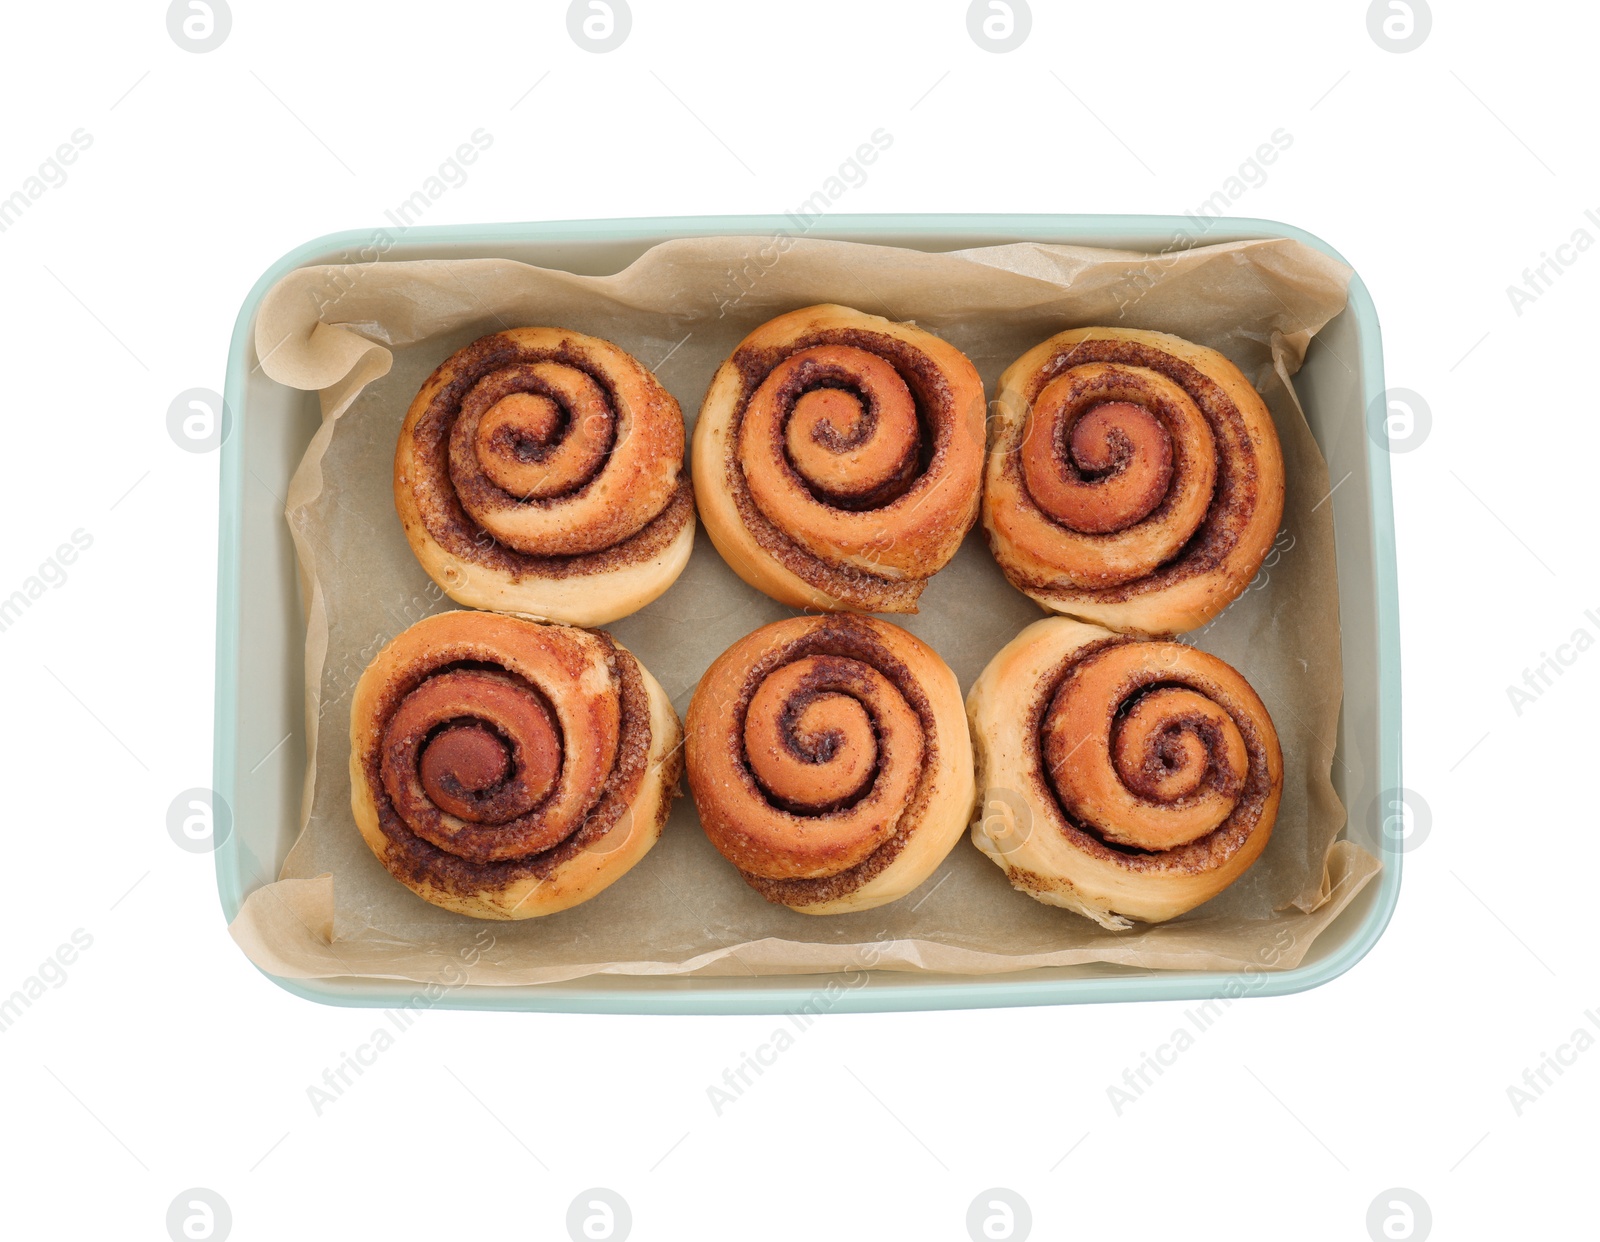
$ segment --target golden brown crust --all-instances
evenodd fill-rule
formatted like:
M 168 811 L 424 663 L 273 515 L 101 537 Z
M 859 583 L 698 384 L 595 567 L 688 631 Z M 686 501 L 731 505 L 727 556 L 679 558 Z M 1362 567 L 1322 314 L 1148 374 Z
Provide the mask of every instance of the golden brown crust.
M 695 431 L 693 469 L 702 518 L 717 550 L 745 581 L 792 607 L 855 612 L 914 612 L 926 579 L 948 562 L 975 520 L 981 483 L 985 405 L 981 380 L 966 355 L 927 331 L 839 306 L 821 304 L 781 315 L 752 332 L 720 367 L 703 402 Z
M 687 715 L 686 747 L 690 787 L 707 837 L 768 900 L 812 915 L 866 909 L 897 899 L 921 884 L 948 854 L 968 820 L 973 799 L 972 751 L 957 681 L 938 654 L 902 629 L 868 617 L 837 616 L 795 618 L 762 627 L 732 646 L 710 666 L 697 687 Z
M 1217 352 L 1163 333 L 1113 328 L 1081 328 L 1057 334 L 1022 356 L 1002 376 L 986 466 L 983 523 L 991 549 L 1009 580 L 1047 609 L 1131 633 L 1167 636 L 1203 625 L 1237 597 L 1255 576 L 1277 533 L 1284 504 L 1284 468 L 1274 423 L 1259 395 L 1233 364 Z
M 634 657 L 604 634 L 487 613 L 461 611 L 427 617 L 392 640 L 363 672 L 352 701 L 350 769 L 354 817 L 368 847 L 395 877 L 431 904 L 482 919 L 521 919 L 562 911 L 599 893 L 641 860 L 661 834 L 681 771 L 681 726 L 666 694 Z
M 482 337 L 445 360 L 422 387 L 407 413 L 395 452 L 395 503 L 409 542 L 424 568 L 457 603 L 569 624 L 600 625 L 633 612 L 665 591 L 682 571 L 693 545 L 694 515 L 692 484 L 683 468 L 684 426 L 678 403 L 635 358 L 605 340 L 555 328 L 517 328 Z
M 1134 639 L 1066 618 L 1047 618 L 1026 628 L 991 661 L 967 697 L 983 802 L 973 826 L 973 842 L 1006 872 L 1013 885 L 1041 901 L 1075 910 L 1111 928 L 1169 919 L 1213 898 L 1241 875 L 1266 847 L 1281 798 L 1284 768 L 1279 743 L 1266 707 L 1241 675 L 1221 660 L 1182 644 Z

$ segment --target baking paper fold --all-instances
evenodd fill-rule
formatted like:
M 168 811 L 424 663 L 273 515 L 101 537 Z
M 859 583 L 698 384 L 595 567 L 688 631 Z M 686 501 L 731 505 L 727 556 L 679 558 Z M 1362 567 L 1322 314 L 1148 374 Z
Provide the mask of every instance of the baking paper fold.
M 1158 255 L 1024 242 L 943 253 L 798 237 L 743 236 L 676 240 L 654 246 L 617 274 L 582 275 L 495 258 L 366 263 L 295 270 L 269 291 L 257 316 L 255 350 L 268 377 L 319 395 L 324 419 L 291 483 L 286 510 L 298 553 L 306 621 L 308 765 L 302 827 L 276 881 L 251 892 L 230 930 L 252 961 L 279 977 L 355 976 L 504 985 L 550 983 L 591 975 L 806 974 L 873 968 L 965 976 L 1104 962 L 1127 968 L 1256 972 L 1290 967 L 1380 868 L 1372 854 L 1338 837 L 1345 815 L 1329 777 L 1343 686 L 1328 472 L 1291 385 L 1315 333 L 1345 306 L 1349 268 L 1291 239 L 1232 243 Z M 1115 931 L 1021 895 L 965 837 L 925 885 L 898 902 L 869 911 L 817 918 L 766 903 L 708 844 L 687 798 L 678 800 L 660 843 L 634 870 L 592 901 L 561 914 L 517 923 L 484 923 L 429 906 L 393 879 L 369 852 L 352 821 L 347 763 L 350 692 L 381 644 L 423 616 L 454 607 L 414 560 L 392 505 L 392 459 L 402 416 L 424 379 L 450 353 L 489 331 L 521 326 L 554 325 L 609 338 L 650 365 L 692 422 L 715 369 L 746 333 L 776 313 L 832 301 L 928 327 L 968 353 L 992 394 L 1001 370 L 1033 345 L 1063 328 L 1101 324 L 1168 331 L 1223 351 L 1263 393 L 1280 432 L 1288 481 L 1284 526 L 1260 576 L 1220 618 L 1185 639 L 1235 665 L 1260 693 L 1278 729 L 1285 760 L 1285 793 L 1269 847 L 1241 880 L 1210 902 L 1170 923 Z M 655 674 L 682 715 L 702 670 L 740 636 L 792 613 L 744 584 L 723 564 L 702 531 L 684 576 L 661 599 L 607 628 Z M 892 618 L 940 651 L 967 690 L 986 662 L 1041 610 L 1007 583 L 975 531 L 923 594 L 919 615 Z

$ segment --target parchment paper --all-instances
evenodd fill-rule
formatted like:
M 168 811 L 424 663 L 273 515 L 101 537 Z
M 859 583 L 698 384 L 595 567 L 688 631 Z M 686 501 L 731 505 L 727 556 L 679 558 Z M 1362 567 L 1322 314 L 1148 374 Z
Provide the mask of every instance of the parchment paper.
M 291 977 L 351 975 L 496 984 L 544 983 L 595 974 L 780 974 L 873 968 L 979 974 L 1099 961 L 1126 967 L 1255 971 L 1290 967 L 1379 868 L 1371 854 L 1336 838 L 1345 817 L 1329 778 L 1342 687 L 1328 474 L 1290 384 L 1313 334 L 1344 306 L 1349 269 L 1291 240 L 1234 243 L 1160 255 L 1021 243 L 942 254 L 805 238 L 728 237 L 665 242 L 616 275 L 593 278 L 496 259 L 372 263 L 296 270 L 270 292 L 257 319 L 256 350 L 274 381 L 321 393 L 325 419 L 291 485 L 286 511 L 298 549 L 307 619 L 308 754 L 304 826 L 276 881 L 250 895 L 231 930 L 249 957 L 270 972 Z M 592 901 L 557 916 L 488 925 L 429 906 L 391 878 L 363 844 L 349 811 L 348 710 L 354 682 L 380 645 L 422 616 L 454 607 L 416 564 L 392 507 L 392 459 L 400 421 L 423 379 L 450 353 L 488 331 L 523 325 L 558 325 L 612 339 L 652 367 L 692 421 L 715 368 L 749 330 L 782 311 L 828 300 L 917 323 L 946 337 L 973 359 L 992 394 L 1000 370 L 1035 343 L 1068 326 L 1111 324 L 1169 331 L 1222 350 L 1263 391 L 1281 435 L 1289 478 L 1283 531 L 1262 575 L 1221 617 L 1188 639 L 1239 667 L 1264 698 L 1282 739 L 1287 781 L 1276 828 L 1264 856 L 1228 891 L 1177 921 L 1116 932 L 1022 895 L 964 838 L 937 872 L 908 898 L 870 911 L 819 919 L 766 903 L 708 844 L 687 796 L 677 803 L 660 843 L 633 871 Z M 726 646 L 756 627 L 792 613 L 739 581 L 700 532 L 686 573 L 659 601 L 608 628 L 659 678 L 682 715 L 701 672 Z M 1005 581 L 976 531 L 923 594 L 920 615 L 893 619 L 936 647 L 967 689 L 996 650 L 1041 611 Z

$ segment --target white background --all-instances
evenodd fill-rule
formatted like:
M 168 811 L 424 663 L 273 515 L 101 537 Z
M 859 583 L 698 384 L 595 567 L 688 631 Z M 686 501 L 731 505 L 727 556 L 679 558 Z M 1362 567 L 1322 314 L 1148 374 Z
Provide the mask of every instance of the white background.
M 23 984 L 79 928 L 94 942 L 0 1039 L 8 1236 L 163 1238 L 173 1196 L 203 1186 L 229 1203 L 235 1237 L 565 1237 L 566 1205 L 585 1187 L 611 1187 L 631 1204 L 634 1238 L 965 1237 L 967 1205 L 986 1187 L 1010 1187 L 1032 1206 L 1033 1236 L 1363 1239 L 1373 1197 L 1400 1186 L 1427 1200 L 1438 1238 L 1577 1236 L 1592 1172 L 1600 1051 L 1586 1052 L 1518 1116 L 1506 1092 L 1600 1007 L 1594 960 L 1594 694 L 1600 655 L 1586 654 L 1519 716 L 1506 691 L 1597 609 L 1592 348 L 1600 255 L 1586 250 L 1520 315 L 1506 289 L 1581 229 L 1600 240 L 1593 132 L 1593 8 L 1438 5 L 1427 40 L 1401 55 L 1369 37 L 1365 3 L 1035 4 L 1031 35 L 1006 55 L 976 46 L 961 2 L 634 3 L 630 37 L 607 55 L 581 50 L 567 33 L 564 2 L 344 5 L 234 0 L 231 34 L 205 55 L 176 46 L 159 3 L 9 7 L 0 196 L 15 190 L 80 129 L 93 145 L 0 236 L 7 513 L 0 596 L 20 586 L 79 528 L 94 542 L 1 638 L 10 816 L 0 996 Z M 235 310 L 257 276 L 287 249 L 332 229 L 376 226 L 479 127 L 494 143 L 426 223 L 775 211 L 798 206 L 879 126 L 894 142 L 839 211 L 1183 212 L 1205 201 L 1279 128 L 1294 142 L 1233 211 L 1289 221 L 1331 240 L 1365 276 L 1381 315 L 1389 383 L 1421 392 L 1434 414 L 1427 441 L 1394 461 L 1404 630 L 1405 780 L 1432 807 L 1433 832 L 1408 859 L 1398 913 L 1376 949 L 1348 975 L 1309 994 L 1238 1004 L 1120 1117 L 1106 1090 L 1183 1021 L 1181 1004 L 835 1017 L 819 1022 L 720 1118 L 706 1089 L 772 1033 L 775 1019 L 428 1014 L 320 1118 L 305 1090 L 373 1031 L 374 1014 L 316 1006 L 277 989 L 226 938 L 208 855 L 179 851 L 164 822 L 175 793 L 210 783 L 217 457 L 176 448 L 165 411 L 182 389 L 219 389 Z

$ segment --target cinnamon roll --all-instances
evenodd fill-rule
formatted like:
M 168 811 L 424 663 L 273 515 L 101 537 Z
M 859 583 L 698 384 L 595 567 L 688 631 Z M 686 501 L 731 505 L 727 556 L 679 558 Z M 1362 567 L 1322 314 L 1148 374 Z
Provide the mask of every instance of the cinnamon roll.
M 353 696 L 350 765 L 353 815 L 365 841 L 389 872 L 424 899 L 446 909 L 484 919 L 520 919 L 558 912 L 593 897 L 633 867 L 658 839 L 681 773 L 681 725 L 665 692 L 632 655 L 606 635 L 489 613 L 461 611 L 427 617 L 393 639 L 364 671 Z
M 967 697 L 983 803 L 971 833 L 975 844 L 1005 871 L 1013 886 L 1042 902 L 1074 910 L 1110 928 L 1168 920 L 1212 898 L 1244 873 L 1267 845 L 1282 794 L 1283 762 L 1277 735 L 1263 702 L 1240 674 L 1217 658 L 1184 644 L 1131 638 L 1066 618 L 1048 618 L 1028 627 L 996 655 Z
M 1275 428 L 1265 403 L 1239 370 L 1220 353 L 1163 333 L 1112 328 L 1083 328 L 1059 333 L 1023 355 L 1002 374 L 986 469 L 983 522 L 992 551 L 1010 582 L 1046 608 L 1131 633 L 1169 635 L 1195 628 L 1219 614 L 1253 579 L 1276 537 L 1284 505 L 1284 466 Z
M 690 788 L 707 836 L 750 885 L 770 901 L 810 915 L 868 909 L 895 900 L 921 884 L 943 861 L 966 826 L 974 796 L 971 746 L 957 680 L 935 651 L 896 626 L 870 618 L 838 615 L 789 619 L 762 627 L 732 646 L 711 665 L 697 687 L 688 711 L 686 747 Z
M 839 306 L 823 305 L 790 312 L 766 323 L 746 337 L 714 376 L 695 429 L 693 468 L 703 521 L 720 554 L 745 581 L 791 607 L 860 612 L 913 613 L 927 580 L 951 559 L 976 517 L 982 470 L 984 392 L 975 367 L 960 351 L 927 331 Z
M 637 359 L 607 341 L 558 328 L 515 328 L 481 338 L 447 358 L 423 385 L 404 420 L 395 457 L 394 499 L 408 539 L 422 566 L 451 598 L 465 605 L 575 625 L 600 625 L 635 611 L 664 592 L 680 574 L 690 555 L 695 529 L 691 480 L 683 469 L 684 424 L 678 403 Z

